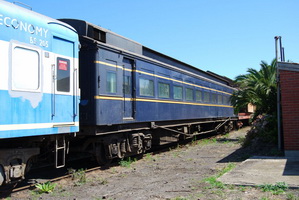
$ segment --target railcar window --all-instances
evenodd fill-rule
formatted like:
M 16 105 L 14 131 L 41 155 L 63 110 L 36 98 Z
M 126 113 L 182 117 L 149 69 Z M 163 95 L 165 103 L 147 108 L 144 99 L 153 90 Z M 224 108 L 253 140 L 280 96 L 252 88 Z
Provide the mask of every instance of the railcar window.
M 57 58 L 57 91 L 66 92 L 70 92 L 70 60 L 68 59 L 61 58 Z
M 208 103 L 210 100 L 210 94 L 208 92 L 204 92 L 204 102 Z
M 139 85 L 140 95 L 145 96 L 154 96 L 154 84 L 153 80 L 151 80 L 140 78 L 139 81 Z
M 193 89 L 189 88 L 186 88 L 186 100 L 191 101 L 193 100 Z
M 226 105 L 230 105 L 230 100 L 228 96 L 223 96 L 223 104 Z
M 217 95 L 214 93 L 211 94 L 212 103 L 217 103 Z
M 107 72 L 106 83 L 106 89 L 107 93 L 116 93 L 117 89 L 116 73 L 114 72 Z
M 218 95 L 218 104 L 223 104 L 223 100 L 222 95 Z
M 169 98 L 170 96 L 170 85 L 165 83 L 158 83 L 158 96 L 162 98 Z
M 226 105 L 227 105 L 227 97 L 225 96 L 223 96 L 223 104 Z
M 38 52 L 34 50 L 29 49 L 20 47 L 15 47 L 13 51 L 12 68 L 12 85 L 13 89 L 28 90 L 35 90 L 39 89 L 39 85 L 40 79 L 39 75 L 40 65 L 40 57 Z
M 174 99 L 183 99 L 183 88 L 180 86 L 175 86 L 173 87 Z
M 131 94 L 131 76 L 124 76 L 124 86 L 123 84 L 124 90 L 124 94 Z
M 196 90 L 196 101 L 200 101 L 201 103 L 202 99 L 202 92 L 198 90 Z

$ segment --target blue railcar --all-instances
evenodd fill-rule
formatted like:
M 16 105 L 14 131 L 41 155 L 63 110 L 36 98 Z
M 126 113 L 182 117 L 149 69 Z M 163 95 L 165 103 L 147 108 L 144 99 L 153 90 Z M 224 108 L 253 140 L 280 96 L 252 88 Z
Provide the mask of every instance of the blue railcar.
M 61 19 L 76 29 L 80 37 L 81 48 L 80 53 L 80 86 L 81 90 L 80 119 L 80 136 L 103 136 L 95 139 L 92 145 L 84 146 L 99 146 L 95 151 L 97 155 L 110 159 L 116 157 L 120 158 L 131 154 L 142 152 L 150 147 L 152 143 L 159 144 L 175 141 L 182 135 L 186 138 L 199 134 L 214 131 L 224 127 L 229 129 L 235 116 L 233 112 L 233 107 L 229 104 L 229 99 L 234 89 L 228 79 L 212 73 L 203 71 L 143 46 L 136 42 L 123 37 L 110 31 L 81 20 Z
M 233 108 L 229 102 L 229 98 L 234 89 L 224 79 L 220 79 L 210 74 L 171 58 L 163 55 L 157 52 L 149 54 L 145 52 L 153 51 L 133 41 L 129 40 L 107 30 L 79 20 L 74 20 L 64 19 L 63 21 L 68 23 L 75 27 L 81 36 L 80 67 L 80 86 L 82 90 L 81 105 L 81 123 L 85 125 L 107 125 L 177 120 L 211 118 L 234 117 Z M 94 114 L 89 115 L 90 111 Z
M 25 171 L 29 169 L 28 164 L 34 156 L 47 151 L 56 151 L 56 165 L 63 166 L 63 160 L 58 158 L 60 155 L 64 158 L 65 147 L 65 135 L 79 131 L 79 105 L 78 70 L 78 49 L 79 45 L 78 36 L 75 30 L 70 26 L 60 21 L 52 19 L 29 10 L 4 1 L 0 1 L 0 79 L 0 186 L 4 181 L 8 182 L 24 177 Z M 50 146 L 51 142 L 55 148 L 55 141 L 57 144 L 55 149 L 47 149 L 46 146 Z

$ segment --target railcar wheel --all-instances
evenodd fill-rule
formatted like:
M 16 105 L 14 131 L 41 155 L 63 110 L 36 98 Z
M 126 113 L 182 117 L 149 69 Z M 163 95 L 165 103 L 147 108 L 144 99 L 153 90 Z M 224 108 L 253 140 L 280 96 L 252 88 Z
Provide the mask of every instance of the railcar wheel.
M 101 166 L 103 166 L 111 163 L 112 159 L 107 158 L 106 153 L 105 147 L 104 144 L 97 144 L 95 150 L 96 151 L 95 154 L 97 163 Z
M 5 179 L 5 174 L 2 166 L 0 164 L 0 186 L 4 183 Z

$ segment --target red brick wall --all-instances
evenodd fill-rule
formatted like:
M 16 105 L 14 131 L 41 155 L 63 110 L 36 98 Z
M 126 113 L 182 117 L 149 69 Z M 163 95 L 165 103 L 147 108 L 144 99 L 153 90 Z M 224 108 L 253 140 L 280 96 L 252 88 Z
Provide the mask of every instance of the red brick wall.
M 281 97 L 282 119 L 284 146 L 284 150 L 299 150 L 299 72 L 295 71 L 280 70 L 280 81 Z

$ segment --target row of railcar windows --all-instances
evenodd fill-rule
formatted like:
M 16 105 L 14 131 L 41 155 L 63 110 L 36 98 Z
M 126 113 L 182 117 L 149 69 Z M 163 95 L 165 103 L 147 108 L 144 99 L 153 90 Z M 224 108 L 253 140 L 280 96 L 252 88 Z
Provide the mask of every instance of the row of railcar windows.
M 229 100 L 229 96 L 224 94 L 220 94 L 215 92 L 196 90 L 192 89 L 194 88 L 185 87 L 185 101 L 193 101 L 207 103 L 219 104 L 226 105 L 230 105 Z M 179 101 L 184 101 L 184 87 L 177 85 L 173 85 L 172 90 L 173 88 L 173 93 L 172 98 L 170 93 L 171 89 L 171 84 L 163 82 L 158 82 L 158 97 L 164 99 L 173 99 Z M 154 81 L 150 79 L 143 78 L 139 78 L 139 95 L 147 97 L 155 97 Z M 117 86 L 116 81 L 116 74 L 112 72 L 107 72 L 107 78 L 106 91 L 109 93 L 116 93 Z M 124 76 L 124 84 L 125 94 L 130 93 L 131 83 L 130 76 Z
M 210 92 L 206 91 L 195 90 L 191 88 L 186 87 L 185 90 L 185 100 L 188 101 L 193 101 L 218 104 L 229 105 L 229 96 Z M 158 82 L 158 97 L 161 98 L 167 99 L 172 98 L 175 100 L 183 100 L 183 95 L 184 87 L 182 86 L 177 85 L 173 85 L 173 97 L 171 97 L 170 88 L 170 84 L 162 82 Z M 142 96 L 154 97 L 154 81 L 149 79 L 140 78 L 139 81 L 139 94 Z M 194 93 L 195 91 L 195 95 L 194 97 Z

